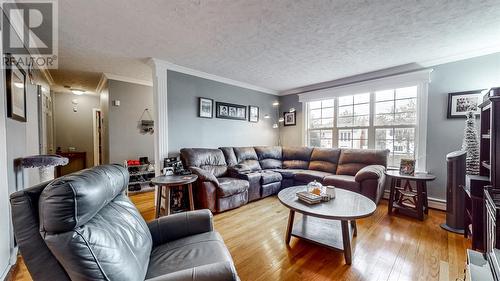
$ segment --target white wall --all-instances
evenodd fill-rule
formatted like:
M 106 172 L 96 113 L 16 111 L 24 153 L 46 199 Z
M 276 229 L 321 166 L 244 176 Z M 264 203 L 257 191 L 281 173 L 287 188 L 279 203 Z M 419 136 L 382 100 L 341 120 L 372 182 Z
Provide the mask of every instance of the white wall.
M 6 108 L 5 101 L 5 86 L 4 79 L 0 79 L 0 230 L 0 280 L 4 279 L 10 267 L 11 249 L 11 235 L 10 210 L 8 198 L 9 193 L 7 177 L 7 157 L 6 134 L 6 127 L 5 118 L 6 114 L 5 109 Z M 0 77 L 5 77 L 5 73 L 3 68 L 0 68 Z M 2 36 L 0 36 L 0 53 L 3 54 L 2 45 Z

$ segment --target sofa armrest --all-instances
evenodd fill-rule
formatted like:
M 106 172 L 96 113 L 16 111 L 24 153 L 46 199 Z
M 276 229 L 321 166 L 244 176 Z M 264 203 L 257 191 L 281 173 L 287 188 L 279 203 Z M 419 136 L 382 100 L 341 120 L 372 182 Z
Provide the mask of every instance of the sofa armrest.
M 378 180 L 378 179 L 383 177 L 384 175 L 385 167 L 381 165 L 368 165 L 358 171 L 355 176 L 355 181 L 357 182 L 361 182 L 365 180 L 371 179 L 375 179 Z
M 204 265 L 186 269 L 175 272 L 170 273 L 150 279 L 147 279 L 147 281 L 210 281 L 214 280 L 221 281 L 240 281 L 234 266 L 232 262 L 228 261 L 226 262 L 222 262 Z
M 192 166 L 188 168 L 191 172 L 197 175 L 199 180 L 202 181 L 208 181 L 214 183 L 217 187 L 219 184 L 219 183 L 216 177 L 211 173 L 198 167 Z
M 153 245 L 160 245 L 170 241 L 197 234 L 213 231 L 212 213 L 206 209 L 202 209 L 204 210 L 189 211 L 159 218 L 148 223 L 148 227 L 153 239 Z
M 241 164 L 239 164 L 234 166 L 228 167 L 228 170 L 230 174 L 247 174 L 252 172 L 251 168 L 247 165 Z

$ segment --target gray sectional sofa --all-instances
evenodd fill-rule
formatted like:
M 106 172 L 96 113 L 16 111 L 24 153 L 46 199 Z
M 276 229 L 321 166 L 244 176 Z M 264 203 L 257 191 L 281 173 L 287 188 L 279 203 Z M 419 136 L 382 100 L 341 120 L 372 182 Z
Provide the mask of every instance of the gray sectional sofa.
M 306 184 L 315 180 L 326 185 L 331 185 L 356 192 L 364 195 L 378 203 L 383 194 L 385 178 L 384 174 L 387 164 L 388 150 L 348 149 L 300 147 L 282 147 L 278 146 L 268 147 L 259 146 L 255 147 L 222 147 L 217 149 L 197 148 L 181 148 L 181 159 L 184 165 L 199 177 L 195 191 L 195 203 L 197 208 L 209 209 L 213 212 L 221 212 L 235 208 L 256 200 L 278 193 L 281 189 L 296 185 Z

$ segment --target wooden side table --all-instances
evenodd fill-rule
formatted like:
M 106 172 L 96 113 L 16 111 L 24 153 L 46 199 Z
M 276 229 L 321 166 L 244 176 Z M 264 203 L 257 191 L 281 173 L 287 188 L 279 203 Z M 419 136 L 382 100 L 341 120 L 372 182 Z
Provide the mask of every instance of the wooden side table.
M 197 175 L 191 174 L 193 175 L 172 175 L 155 177 L 150 181 L 157 186 L 156 195 L 156 207 L 155 218 L 158 218 L 160 215 L 161 205 L 161 201 L 163 189 L 167 190 L 166 191 L 166 197 L 165 212 L 166 216 L 170 215 L 170 188 L 175 187 L 181 187 L 187 185 L 188 190 L 189 204 L 189 209 L 194 211 L 194 203 L 192 187 L 192 183 L 198 179 Z
M 428 215 L 428 206 L 427 181 L 431 181 L 436 178 L 434 175 L 421 173 L 415 173 L 415 175 L 405 175 L 401 174 L 396 170 L 387 170 L 385 173 L 387 177 L 391 179 L 388 213 L 391 214 L 394 208 L 404 213 L 422 220 L 424 219 L 424 213 Z M 411 186 L 410 181 L 414 181 L 416 184 L 416 191 Z M 404 185 L 402 184 L 404 180 Z

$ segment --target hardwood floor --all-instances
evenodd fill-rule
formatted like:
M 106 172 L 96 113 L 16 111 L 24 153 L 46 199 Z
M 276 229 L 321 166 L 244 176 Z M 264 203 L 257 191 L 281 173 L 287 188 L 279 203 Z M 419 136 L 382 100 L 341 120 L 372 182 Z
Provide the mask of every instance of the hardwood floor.
M 395 215 L 387 216 L 387 202 L 382 200 L 373 216 L 358 221 L 358 235 L 354 240 L 353 262 L 351 266 L 345 265 L 342 253 L 309 243 L 293 237 L 289 247 L 284 244 L 284 235 L 287 222 L 288 210 L 280 204 L 276 197 L 270 197 L 249 204 L 240 208 L 214 216 L 215 229 L 222 235 L 231 253 L 241 280 L 368 280 L 379 281 L 450 280 L 463 279 L 463 272 L 465 265 L 465 250 L 470 243 L 460 235 L 449 233 L 438 227 L 445 219 L 444 212 L 431 209 L 428 217 L 423 222 L 403 216 Z M 154 193 L 150 192 L 131 196 L 132 201 L 136 204 L 146 220 L 154 219 Z M 22 262 L 15 280 L 31 280 Z

